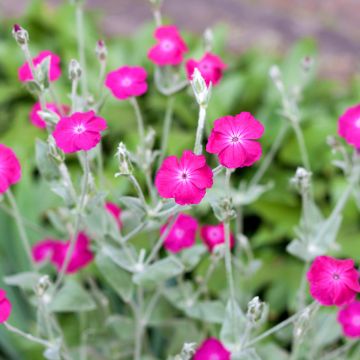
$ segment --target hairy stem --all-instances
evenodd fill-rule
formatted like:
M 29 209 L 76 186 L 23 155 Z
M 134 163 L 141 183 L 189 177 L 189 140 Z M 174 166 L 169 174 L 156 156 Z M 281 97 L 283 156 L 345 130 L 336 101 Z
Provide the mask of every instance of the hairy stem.
M 311 171 L 311 168 L 309 158 L 306 147 L 304 139 L 303 133 L 297 121 L 293 121 L 292 124 L 297 140 L 299 147 L 303 164 L 305 168 L 309 171 Z
M 136 117 L 138 127 L 139 139 L 141 146 L 142 147 L 143 147 L 143 143 L 145 139 L 145 134 L 143 117 L 142 116 L 138 102 L 136 98 L 137 97 L 132 97 L 131 99 L 130 97 L 130 102 L 134 109 Z
M 196 135 L 194 150 L 194 153 L 198 155 L 202 154 L 202 141 L 205 124 L 206 114 L 206 109 L 205 107 L 200 105 L 199 110 L 198 125 Z

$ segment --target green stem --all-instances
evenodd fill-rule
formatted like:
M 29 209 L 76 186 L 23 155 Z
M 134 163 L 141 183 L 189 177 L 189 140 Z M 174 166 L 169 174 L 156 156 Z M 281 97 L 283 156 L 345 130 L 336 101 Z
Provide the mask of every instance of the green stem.
M 8 198 L 13 213 L 19 234 L 21 239 L 30 264 L 35 269 L 35 265 L 32 257 L 31 248 L 30 242 L 26 232 L 24 224 L 15 198 L 10 188 L 9 188 L 6 194 Z
M 194 150 L 194 153 L 198 155 L 202 154 L 202 139 L 205 125 L 206 113 L 206 109 L 205 107 L 200 105 L 199 110 L 198 125 L 196 135 Z
M 296 136 L 300 151 L 303 165 L 309 171 L 311 171 L 310 163 L 306 147 L 305 142 L 303 135 L 303 133 L 299 125 L 298 121 L 292 121 L 292 125 Z
M 135 175 L 130 174 L 129 177 L 130 180 L 134 186 L 139 197 L 140 201 L 141 201 L 144 208 L 147 209 L 147 204 L 145 198 L 145 197 L 141 188 L 137 180 L 134 176 Z
M 308 260 L 306 263 L 305 261 L 303 273 L 301 279 L 300 286 L 298 292 L 298 300 L 299 298 L 298 304 L 298 308 L 299 310 L 303 310 L 305 308 L 306 304 L 306 287 L 307 281 L 306 277 L 308 270 L 310 266 L 310 262 Z
M 135 316 L 136 320 L 135 339 L 135 341 L 134 360 L 140 360 L 141 358 L 142 344 L 142 340 L 144 332 L 144 325 L 142 317 L 143 303 L 143 292 L 142 288 L 138 285 L 137 293 L 138 303 L 136 307 L 136 311 Z
M 136 98 L 137 97 L 132 97 L 131 99 L 130 97 L 130 102 L 134 109 L 136 117 L 138 127 L 139 139 L 140 137 L 139 141 L 141 145 L 142 148 L 145 138 L 144 122 L 143 119 L 138 102 Z

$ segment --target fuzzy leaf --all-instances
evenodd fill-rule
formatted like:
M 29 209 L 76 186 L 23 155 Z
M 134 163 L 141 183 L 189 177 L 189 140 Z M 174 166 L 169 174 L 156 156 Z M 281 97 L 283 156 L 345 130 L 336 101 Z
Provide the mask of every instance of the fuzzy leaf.
M 31 272 L 22 272 L 24 273 L 20 273 L 9 276 L 4 277 L 4 280 L 5 284 L 19 287 L 23 289 L 33 289 L 34 287 L 38 282 L 41 277 L 41 275 L 37 273 Z

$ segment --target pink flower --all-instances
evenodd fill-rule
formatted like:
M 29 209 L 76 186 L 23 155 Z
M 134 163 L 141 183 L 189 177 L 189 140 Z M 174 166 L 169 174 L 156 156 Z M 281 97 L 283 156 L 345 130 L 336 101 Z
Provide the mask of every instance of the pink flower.
M 196 219 L 189 215 L 185 214 L 179 214 L 169 233 L 164 241 L 164 248 L 173 253 L 179 252 L 184 249 L 193 246 L 195 242 L 198 223 Z M 160 233 L 163 234 L 166 230 L 169 224 L 166 224 L 161 228 Z
M 346 110 L 344 114 L 340 116 L 338 124 L 338 132 L 339 136 L 343 137 L 347 142 L 349 144 L 357 148 L 360 148 L 360 104 Z
M 2 289 L 0 289 L 0 323 L 3 323 L 7 321 L 10 316 L 12 308 L 12 306 L 10 302 L 7 298 L 6 295 L 6 291 Z
M 107 74 L 105 82 L 105 86 L 110 89 L 114 97 L 123 100 L 136 96 L 140 96 L 147 92 L 148 86 L 146 82 L 147 74 L 144 68 L 137 66 L 132 67 L 128 66 L 124 66 Z
M 40 52 L 34 59 L 33 57 L 33 62 L 35 69 L 40 65 L 45 58 L 50 57 L 49 77 L 49 81 L 55 81 L 59 78 L 61 74 L 60 61 L 60 57 L 50 51 L 46 50 Z M 26 62 L 19 68 L 18 73 L 19 78 L 21 82 L 25 82 L 33 80 L 33 76 L 31 72 L 29 64 Z
M 107 127 L 106 121 L 102 118 L 95 115 L 94 111 L 83 112 L 85 113 L 78 112 L 74 113 L 69 117 L 62 117 L 58 123 L 52 135 L 55 139 L 57 146 L 66 153 L 73 153 L 82 150 L 86 151 L 95 147 L 101 141 L 101 131 L 105 130 Z
M 41 106 L 39 102 L 35 103 L 31 110 L 30 115 L 30 120 L 34 126 L 38 127 L 39 128 L 46 128 L 46 124 L 44 120 L 39 116 L 38 112 L 41 111 Z M 55 113 L 61 117 L 61 113 L 60 109 L 58 109 L 57 105 L 53 103 L 47 103 L 46 106 L 47 109 Z M 69 111 L 69 107 L 65 105 L 61 105 L 62 109 L 64 113 L 68 113 Z
M 203 342 L 194 355 L 193 360 L 230 360 L 231 358 L 231 354 L 223 345 L 220 341 L 215 338 L 209 338 L 204 341 Z
M 209 86 L 210 82 L 214 85 L 217 85 L 221 79 L 223 74 L 223 70 L 227 67 L 225 63 L 221 60 L 221 58 L 211 53 L 207 53 L 198 61 L 191 59 L 186 62 L 186 68 L 188 79 L 191 80 L 195 69 L 197 67 L 206 83 L 207 86 Z
M 354 301 L 343 308 L 339 311 L 337 320 L 342 325 L 344 335 L 349 337 L 354 338 L 360 337 L 360 301 Z
M 37 262 L 49 261 L 60 271 L 63 265 L 70 247 L 70 241 L 64 242 L 59 240 L 45 239 L 35 245 L 32 249 L 32 253 L 33 259 Z M 78 235 L 72 256 L 66 271 L 68 274 L 76 272 L 88 265 L 93 260 L 94 256 L 90 248 L 90 241 L 86 234 L 80 232 Z
M 340 306 L 347 304 L 353 301 L 357 292 L 360 292 L 359 275 L 358 271 L 354 268 L 354 261 L 350 259 L 340 260 L 327 256 L 317 256 L 313 262 L 307 274 L 307 278 L 310 285 L 310 292 L 313 298 L 317 300 L 321 304 L 327 306 L 333 305 Z
M 21 176 L 21 167 L 19 162 L 13 150 L 9 148 L 2 144 L 0 144 L 0 195 L 6 192 L 10 186 L 16 183 L 20 180 Z
M 148 53 L 148 57 L 151 61 L 157 65 L 161 66 L 172 65 L 179 65 L 183 60 L 183 54 L 189 50 L 181 37 L 176 26 L 172 25 L 167 26 L 162 26 L 157 28 L 153 36 L 157 39 L 157 44 L 150 49 Z
M 108 212 L 113 216 L 115 220 L 118 225 L 119 229 L 123 228 L 122 227 L 121 214 L 122 210 L 117 204 L 110 202 L 106 202 L 105 207 Z
M 213 183 L 213 174 L 211 169 L 206 163 L 205 155 L 195 155 L 191 150 L 184 150 L 182 157 L 178 160 L 175 155 L 167 157 L 163 162 L 155 178 L 155 185 L 157 188 L 160 195 L 165 198 L 174 198 L 176 203 L 181 205 L 198 204 L 205 195 L 207 188 L 211 188 Z
M 203 241 L 208 248 L 210 252 L 212 252 L 214 248 L 218 245 L 225 243 L 225 238 L 224 225 L 225 224 L 221 223 L 217 225 L 208 225 L 202 226 L 200 235 Z M 230 235 L 230 246 L 232 249 L 235 244 L 235 240 L 234 236 L 231 232 Z
M 258 121 L 248 112 L 242 112 L 234 117 L 232 116 L 226 116 L 216 120 L 206 146 L 206 151 L 210 153 L 218 155 L 220 164 L 228 168 L 235 168 L 249 166 L 255 163 L 261 156 L 262 152 L 261 145 L 254 140 L 260 138 L 264 131 L 263 125 Z

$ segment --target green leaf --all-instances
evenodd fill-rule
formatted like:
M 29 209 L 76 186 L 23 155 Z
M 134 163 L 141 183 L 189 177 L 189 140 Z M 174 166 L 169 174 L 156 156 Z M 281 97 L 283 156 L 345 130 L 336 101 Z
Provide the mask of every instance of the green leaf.
M 206 322 L 222 324 L 223 323 L 226 311 L 225 310 L 225 306 L 219 301 L 202 301 L 204 302 L 199 302 L 190 307 L 187 307 L 185 311 L 187 316 L 197 319 L 202 320 L 206 319 Z
M 133 344 L 135 331 L 135 322 L 132 318 L 120 315 L 113 315 L 108 318 L 106 323 L 108 327 L 112 329 L 115 332 L 118 339 L 121 343 L 129 343 Z
M 203 256 L 206 252 L 206 248 L 203 244 L 199 244 L 191 247 L 182 251 L 180 255 L 180 260 L 183 264 L 186 270 L 187 271 L 191 271 L 201 260 Z
M 5 284 L 19 287 L 23 289 L 33 289 L 34 287 L 38 282 L 42 275 L 38 273 L 30 272 L 22 272 L 24 273 L 20 273 L 9 276 L 4 277 L 4 280 Z
M 96 304 L 88 292 L 81 287 L 76 281 L 72 280 L 68 280 L 58 293 L 51 303 L 50 306 L 50 310 L 54 312 L 79 312 L 90 311 L 96 309 Z
M 49 151 L 48 144 L 40 139 L 36 139 L 35 151 L 36 161 L 37 167 L 41 175 L 45 180 L 50 181 L 55 180 L 60 178 L 60 173 L 57 165 L 54 159 L 50 156 Z
M 122 268 L 130 272 L 134 272 L 133 265 L 134 265 L 129 257 L 129 253 L 125 250 L 121 250 L 110 245 L 106 245 L 101 248 L 101 252 L 108 257 L 116 264 Z M 137 255 L 132 247 L 128 246 L 128 249 L 132 255 L 132 258 L 135 259 L 137 258 Z

